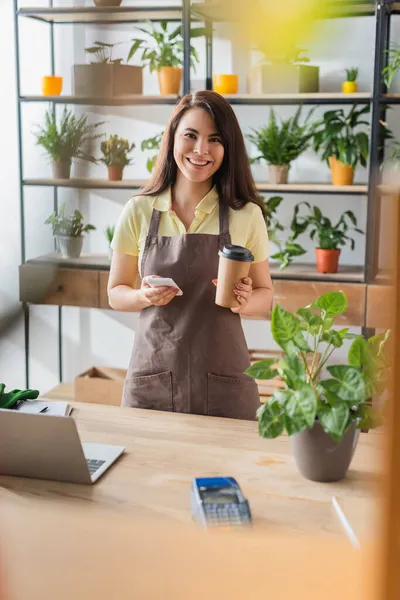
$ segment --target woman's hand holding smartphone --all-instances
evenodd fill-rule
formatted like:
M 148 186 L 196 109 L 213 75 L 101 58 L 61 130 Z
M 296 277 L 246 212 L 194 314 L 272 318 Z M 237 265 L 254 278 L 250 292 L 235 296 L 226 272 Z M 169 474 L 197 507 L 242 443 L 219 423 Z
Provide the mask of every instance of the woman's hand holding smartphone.
M 182 291 L 171 278 L 165 278 L 155 275 L 143 277 L 141 289 L 144 300 L 149 306 L 164 306 L 170 303 L 173 298 L 178 295 L 182 295 Z

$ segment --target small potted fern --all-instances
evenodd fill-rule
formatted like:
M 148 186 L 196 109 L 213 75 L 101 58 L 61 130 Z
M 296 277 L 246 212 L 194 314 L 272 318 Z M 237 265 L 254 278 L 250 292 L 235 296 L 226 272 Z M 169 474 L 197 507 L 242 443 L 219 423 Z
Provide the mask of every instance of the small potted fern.
M 101 143 L 101 149 L 103 156 L 98 160 L 107 166 L 108 170 L 108 177 L 109 181 L 118 181 L 122 180 L 124 168 L 133 161 L 127 156 L 135 147 L 134 143 L 130 144 L 127 139 L 121 138 L 117 135 L 110 135 L 109 138 Z
M 105 123 L 102 122 L 90 125 L 87 122 L 87 115 L 78 118 L 65 107 L 61 118 L 58 124 L 56 116 L 51 111 L 47 111 L 45 117 L 45 124 L 36 132 L 37 144 L 43 147 L 48 155 L 52 159 L 53 169 L 53 175 L 54 179 L 69 179 L 72 162 L 74 158 L 80 159 L 95 163 L 96 159 L 87 152 L 87 146 L 93 141 L 101 137 L 103 134 L 96 134 L 95 131 Z
M 252 164 L 263 160 L 267 162 L 269 171 L 268 182 L 274 184 L 286 184 L 288 181 L 288 176 L 291 163 L 307 150 L 313 137 L 313 125 L 308 122 L 314 109 L 310 110 L 303 124 L 300 124 L 300 120 L 302 107 L 300 106 L 293 117 L 279 122 L 273 109 L 271 109 L 268 125 L 260 128 L 258 130 L 252 129 L 253 133 L 247 136 L 250 142 L 255 145 L 260 154 L 251 160 Z
M 342 84 L 342 92 L 346 94 L 356 93 L 358 88 L 357 80 L 358 74 L 358 68 L 354 67 L 346 69 L 346 80 Z
M 79 258 L 82 248 L 84 238 L 83 234 L 97 229 L 92 225 L 83 223 L 83 215 L 77 208 L 70 217 L 65 215 L 65 204 L 61 204 L 58 213 L 54 212 L 46 219 L 45 224 L 51 224 L 54 237 L 63 258 Z

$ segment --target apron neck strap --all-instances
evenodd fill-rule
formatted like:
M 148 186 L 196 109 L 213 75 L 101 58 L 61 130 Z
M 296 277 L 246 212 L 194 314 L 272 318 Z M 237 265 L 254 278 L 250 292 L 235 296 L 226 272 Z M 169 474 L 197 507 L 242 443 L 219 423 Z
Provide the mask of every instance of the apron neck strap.
M 219 206 L 219 217 L 220 235 L 225 235 L 225 236 L 229 235 L 229 206 L 224 204 L 223 205 L 220 201 Z
M 153 209 L 149 228 L 148 235 L 153 236 L 157 236 L 158 234 L 159 227 L 161 216 L 161 211 L 156 210 L 158 209 Z

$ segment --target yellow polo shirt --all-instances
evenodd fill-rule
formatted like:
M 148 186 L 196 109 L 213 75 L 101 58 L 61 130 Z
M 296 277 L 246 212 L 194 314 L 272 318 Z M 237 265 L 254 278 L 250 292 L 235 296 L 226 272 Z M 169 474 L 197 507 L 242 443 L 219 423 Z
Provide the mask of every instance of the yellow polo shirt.
M 195 210 L 195 217 L 188 231 L 171 207 L 171 188 L 156 196 L 136 196 L 130 199 L 124 207 L 118 222 L 111 246 L 117 252 L 137 256 L 140 264 L 146 238 L 149 229 L 153 208 L 162 212 L 158 232 L 160 236 L 166 236 L 170 237 L 185 234 L 219 234 L 219 221 L 218 196 L 215 186 L 199 203 Z M 267 259 L 269 255 L 269 245 L 267 229 L 261 210 L 256 204 L 250 202 L 239 210 L 229 209 L 230 231 L 232 244 L 243 246 L 249 249 L 257 262 Z

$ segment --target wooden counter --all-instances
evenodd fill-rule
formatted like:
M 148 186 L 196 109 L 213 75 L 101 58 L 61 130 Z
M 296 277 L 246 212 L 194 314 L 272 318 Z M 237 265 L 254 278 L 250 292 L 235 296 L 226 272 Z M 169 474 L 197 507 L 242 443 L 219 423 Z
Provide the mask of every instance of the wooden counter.
M 237 478 L 251 504 L 254 522 L 258 529 L 264 525 L 271 532 L 300 532 L 321 534 L 344 535 L 330 504 L 334 494 L 342 503 L 358 535 L 369 537 L 372 530 L 372 518 L 379 468 L 381 435 L 376 433 L 362 434 L 347 480 L 334 484 L 311 483 L 299 474 L 292 459 L 289 438 L 283 437 L 272 440 L 261 439 L 257 432 L 257 423 L 209 417 L 86 404 L 70 403 L 75 407 L 73 412 L 83 441 L 125 445 L 126 453 L 94 486 L 88 486 L 0 476 L 0 495 L 7 490 L 21 498 L 44 498 L 77 506 L 87 505 L 130 514 L 139 517 L 162 518 L 191 524 L 189 497 L 191 479 L 196 476 L 231 475 Z

